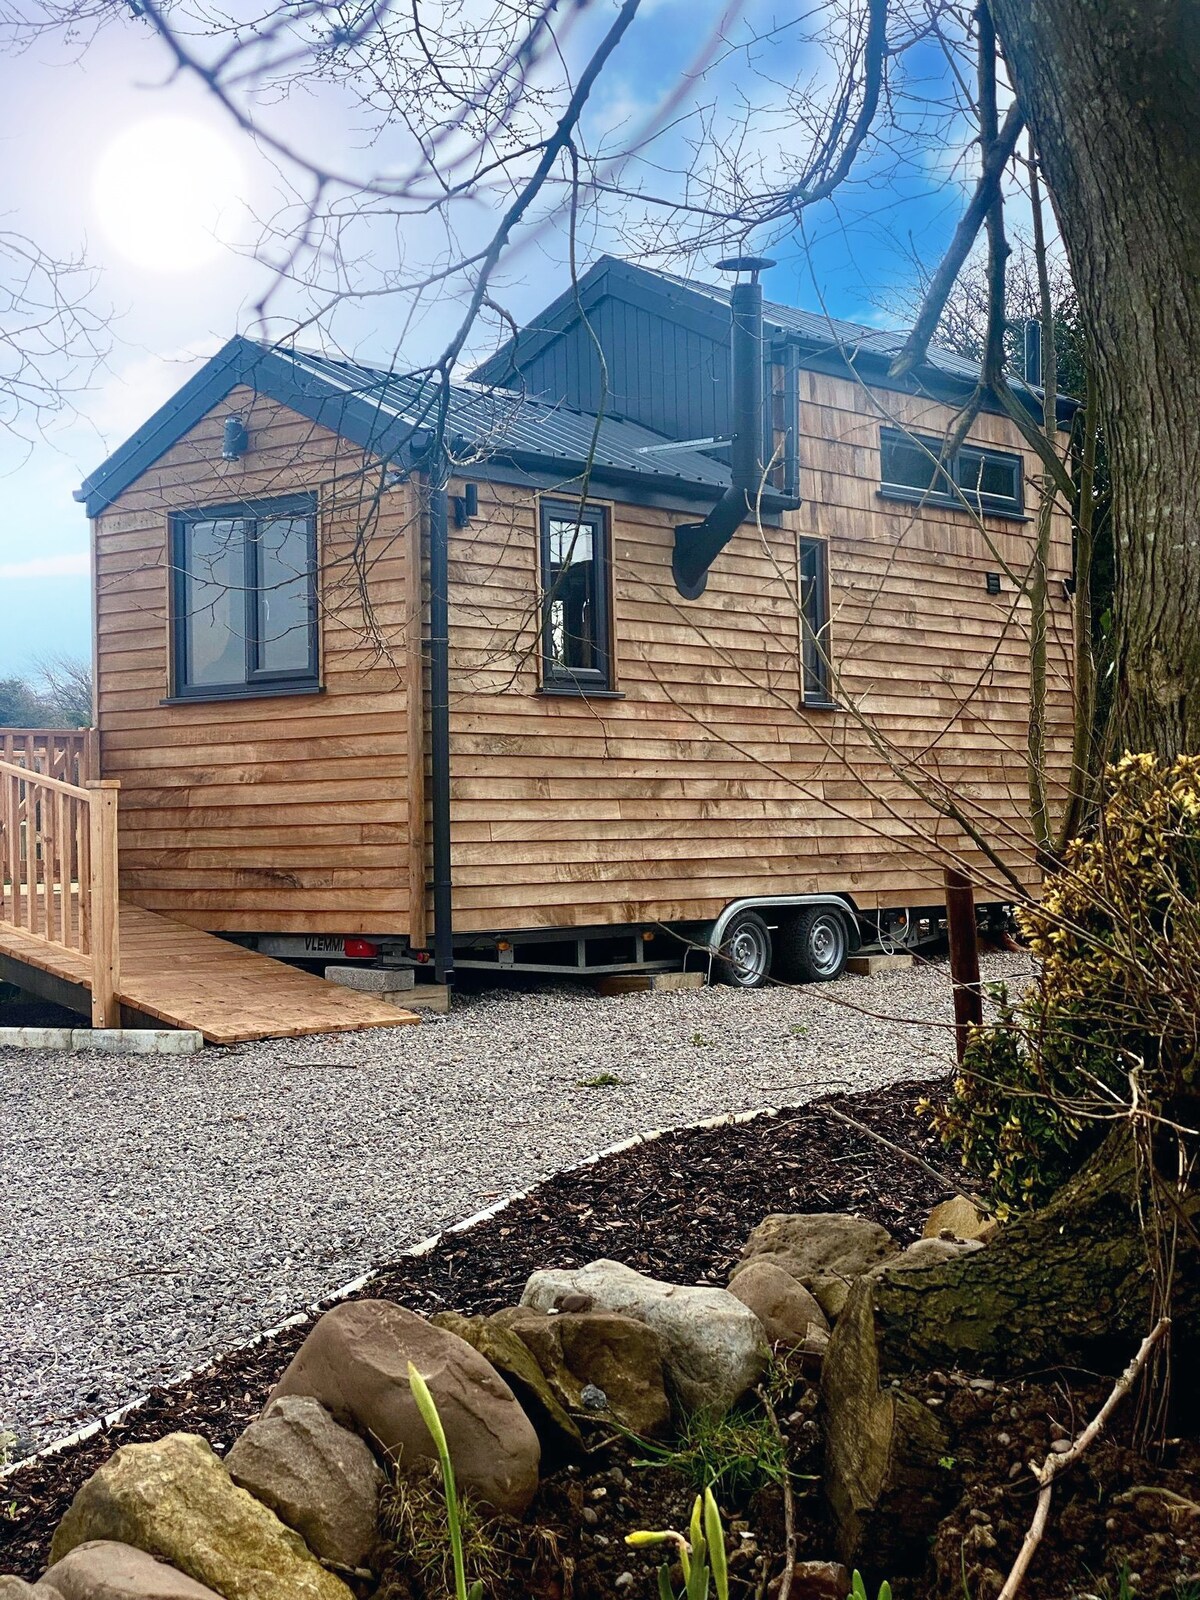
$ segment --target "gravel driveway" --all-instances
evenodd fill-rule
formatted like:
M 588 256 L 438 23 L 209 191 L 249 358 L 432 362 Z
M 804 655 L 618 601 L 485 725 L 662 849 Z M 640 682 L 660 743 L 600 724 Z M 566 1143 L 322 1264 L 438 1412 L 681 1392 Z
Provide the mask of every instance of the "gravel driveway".
M 0 1051 L 3 1152 L 0 1171 L 0 1431 L 18 1434 L 17 1453 L 56 1436 L 242 1341 L 429 1234 L 509 1193 L 632 1134 L 729 1111 L 789 1103 L 941 1071 L 949 1059 L 951 1012 L 948 971 L 943 963 L 826 986 L 742 993 L 723 988 L 602 998 L 579 986 L 534 994 L 493 991 L 458 1002 L 454 1014 L 412 1028 L 261 1043 L 174 1059 Z M 1024 957 L 990 956 L 983 977 L 1019 982 L 1030 968 Z M 610 1073 L 618 1084 L 588 1085 Z

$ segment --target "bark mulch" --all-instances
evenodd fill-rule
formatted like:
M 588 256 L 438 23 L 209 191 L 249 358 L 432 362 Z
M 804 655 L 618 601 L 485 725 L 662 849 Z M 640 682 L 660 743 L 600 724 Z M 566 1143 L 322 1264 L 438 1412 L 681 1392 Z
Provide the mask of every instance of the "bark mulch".
M 770 1211 L 854 1211 L 881 1223 L 905 1243 L 918 1236 L 930 1208 L 955 1190 L 947 1162 L 914 1106 L 933 1085 L 908 1083 L 858 1096 L 842 1096 L 743 1124 L 681 1132 L 556 1177 L 468 1233 L 445 1236 L 427 1256 L 399 1260 L 373 1280 L 364 1295 L 393 1299 L 425 1314 L 444 1308 L 486 1313 L 517 1302 L 529 1274 L 536 1268 L 576 1266 L 601 1256 L 618 1259 L 648 1274 L 681 1282 L 723 1284 L 749 1232 Z M 201 1434 L 222 1454 L 261 1409 L 275 1381 L 311 1328 L 308 1321 L 250 1349 L 236 1351 L 185 1384 L 154 1390 L 146 1404 L 115 1425 L 75 1446 L 27 1464 L 0 1485 L 0 1570 L 33 1579 L 44 1568 L 52 1532 L 80 1486 L 118 1446 L 182 1430 Z M 944 1183 L 821 1110 L 826 1103 L 949 1172 Z

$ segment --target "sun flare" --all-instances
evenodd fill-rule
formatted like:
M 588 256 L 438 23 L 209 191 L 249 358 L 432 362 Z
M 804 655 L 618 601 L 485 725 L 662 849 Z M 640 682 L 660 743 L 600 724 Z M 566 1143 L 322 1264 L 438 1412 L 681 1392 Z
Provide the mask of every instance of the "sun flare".
M 140 120 L 117 134 L 103 150 L 96 165 L 92 188 L 93 206 L 101 228 L 114 247 L 134 265 L 154 272 L 185 273 L 208 267 L 236 238 L 244 212 L 245 178 L 241 162 L 227 139 L 198 120 L 175 115 Z

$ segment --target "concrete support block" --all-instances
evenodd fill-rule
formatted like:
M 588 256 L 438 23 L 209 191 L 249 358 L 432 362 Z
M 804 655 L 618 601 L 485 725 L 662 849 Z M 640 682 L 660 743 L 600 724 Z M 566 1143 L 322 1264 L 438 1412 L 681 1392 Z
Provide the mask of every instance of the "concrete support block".
M 355 991 L 369 994 L 385 1000 L 394 993 L 411 991 L 415 985 L 415 971 L 411 968 L 367 968 L 342 965 L 326 966 L 324 974 L 326 980 Z
M 0 1029 L 0 1048 L 53 1050 L 71 1052 L 94 1050 L 112 1054 L 130 1054 L 191 1055 L 203 1049 L 203 1034 L 193 1030 L 155 1029 L 114 1029 L 13 1027 Z

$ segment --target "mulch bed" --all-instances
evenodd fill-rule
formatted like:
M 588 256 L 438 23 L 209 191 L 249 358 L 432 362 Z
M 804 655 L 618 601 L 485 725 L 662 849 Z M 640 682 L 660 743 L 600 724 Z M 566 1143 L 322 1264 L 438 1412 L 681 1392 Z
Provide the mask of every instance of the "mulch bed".
M 363 1291 L 426 1313 L 448 1308 L 482 1314 L 516 1303 L 531 1270 L 611 1257 L 668 1281 L 724 1284 L 750 1230 L 770 1211 L 853 1211 L 882 1223 L 904 1244 L 918 1237 L 931 1207 L 959 1187 L 916 1104 L 939 1085 L 909 1083 L 857 1096 L 842 1096 L 740 1125 L 682 1132 L 557 1177 L 467 1233 L 444 1237 L 428 1255 L 396 1261 Z M 1154 1463 L 1133 1454 L 1120 1424 L 1057 1489 L 1052 1525 L 1026 1592 L 1029 1599 L 1200 1600 L 1200 1512 L 1192 1515 L 1189 1479 L 1200 1472 L 1200 1451 L 1193 1440 L 1178 1440 Z M 1046 1454 L 1055 1418 L 1077 1428 L 1095 1409 L 1107 1386 L 1058 1376 L 982 1389 L 955 1375 L 935 1375 L 934 1403 L 953 1415 L 961 1442 L 954 1463 L 956 1503 L 942 1525 L 927 1571 L 894 1584 L 897 1600 L 964 1600 L 988 1600 L 1015 1555 L 1032 1510 L 1033 1484 L 1024 1462 Z M 652 1555 L 627 1551 L 622 1535 L 639 1527 L 684 1526 L 695 1486 L 671 1466 L 647 1468 L 633 1442 L 594 1438 L 595 1451 L 581 1463 L 547 1473 L 525 1529 L 500 1534 L 487 1600 L 596 1600 L 653 1594 Z M 45 1566 L 50 1536 L 79 1486 L 118 1446 L 181 1430 L 202 1434 L 222 1454 L 261 1409 L 274 1382 L 310 1330 L 308 1322 L 250 1349 L 234 1352 L 188 1384 L 160 1390 L 122 1422 L 77 1446 L 29 1463 L 0 1485 L 0 1569 L 34 1579 Z M 817 1391 L 800 1378 L 775 1398 L 795 1485 L 800 1559 L 830 1558 L 833 1545 L 819 1490 L 821 1443 Z M 768 1577 L 783 1567 L 783 1500 L 777 1484 L 757 1484 L 721 1492 L 735 1555 L 730 1592 L 739 1600 L 764 1596 Z M 404 1563 L 384 1576 L 383 1600 L 427 1600 L 446 1586 L 414 1582 Z M 829 1114 L 836 1107 L 946 1174 L 944 1181 Z M 1118 1490 L 1157 1484 L 1140 1498 L 1115 1500 Z M 1179 1581 L 1194 1565 L 1196 1588 Z

